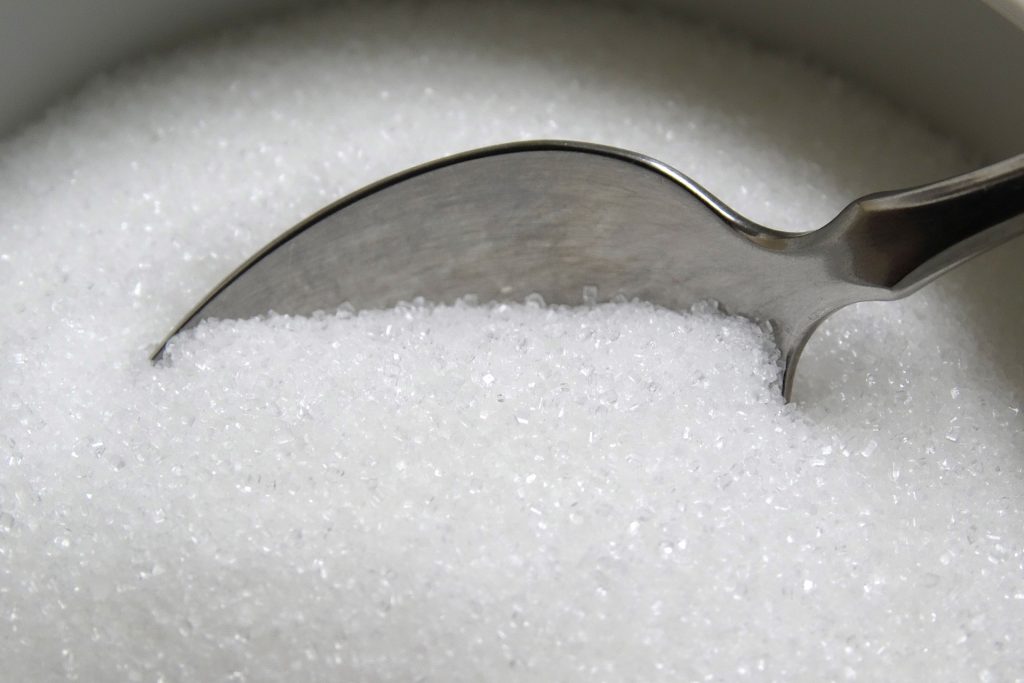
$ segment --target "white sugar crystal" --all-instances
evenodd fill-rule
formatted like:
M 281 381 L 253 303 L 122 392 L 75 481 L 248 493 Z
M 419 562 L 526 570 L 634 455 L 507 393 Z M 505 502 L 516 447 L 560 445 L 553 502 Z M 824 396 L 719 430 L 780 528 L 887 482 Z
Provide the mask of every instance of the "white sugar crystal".
M 236 32 L 105 76 L 0 147 L 0 563 L 0 678 L 11 681 L 554 680 L 1014 680 L 1024 669 L 1024 423 L 1019 413 L 1024 385 L 1021 246 L 1003 249 L 903 302 L 855 306 L 824 324 L 802 360 L 794 406 L 781 403 L 775 353 L 758 326 L 703 307 L 677 314 L 634 302 L 604 304 L 588 289 L 581 309 L 547 308 L 540 299 L 495 306 L 413 304 L 396 310 L 207 324 L 174 344 L 167 365 L 152 367 L 146 353 L 192 303 L 257 247 L 319 206 L 388 173 L 452 152 L 513 139 L 563 136 L 636 149 L 675 165 L 754 220 L 789 230 L 815 228 L 857 194 L 934 179 L 970 165 L 963 151 L 887 105 L 829 75 L 655 10 L 454 1 L 347 5 Z

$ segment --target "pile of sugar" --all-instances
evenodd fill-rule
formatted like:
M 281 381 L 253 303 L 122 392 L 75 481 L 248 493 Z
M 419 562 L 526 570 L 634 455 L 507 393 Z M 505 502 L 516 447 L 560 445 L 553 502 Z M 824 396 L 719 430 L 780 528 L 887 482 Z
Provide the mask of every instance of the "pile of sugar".
M 0 147 L 0 399 L 0 660 L 8 680 L 733 680 L 1014 680 L 1024 668 L 1024 500 L 1021 338 L 1019 244 L 900 303 L 849 308 L 824 325 L 803 360 L 794 406 L 784 406 L 773 387 L 776 357 L 757 326 L 704 309 L 680 315 L 633 302 L 562 310 L 526 304 L 434 307 L 207 325 L 175 346 L 168 366 L 152 367 L 146 353 L 192 303 L 253 249 L 322 204 L 387 173 L 443 154 L 511 139 L 556 136 L 636 148 L 677 166 L 753 219 L 782 228 L 814 228 L 859 193 L 932 179 L 964 167 L 964 153 L 893 109 L 827 74 L 652 10 L 452 1 L 341 7 L 235 32 L 102 78 Z

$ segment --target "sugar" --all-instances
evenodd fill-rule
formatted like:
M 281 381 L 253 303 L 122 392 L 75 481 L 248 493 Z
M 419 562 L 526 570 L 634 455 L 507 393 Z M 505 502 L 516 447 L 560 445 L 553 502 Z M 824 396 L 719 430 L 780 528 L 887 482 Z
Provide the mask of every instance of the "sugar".
M 777 355 L 758 326 L 703 308 L 678 314 L 633 301 L 555 309 L 536 302 L 438 307 L 421 301 L 393 310 L 209 324 L 177 342 L 164 366 L 148 364 L 152 344 L 224 273 L 277 233 L 327 202 L 387 173 L 451 152 L 512 139 L 556 136 L 634 148 L 675 165 L 752 219 L 787 230 L 816 228 L 856 194 L 928 180 L 969 166 L 969 154 L 894 108 L 827 73 L 656 10 L 524 3 L 394 3 L 333 8 L 231 33 L 103 76 L 0 148 L 0 362 L 0 654 L 7 680 L 732 680 L 1014 680 L 1024 668 L 1024 537 L 1021 394 L 1020 245 L 1004 250 L 900 303 L 859 305 L 833 316 L 807 348 L 792 406 L 777 395 Z

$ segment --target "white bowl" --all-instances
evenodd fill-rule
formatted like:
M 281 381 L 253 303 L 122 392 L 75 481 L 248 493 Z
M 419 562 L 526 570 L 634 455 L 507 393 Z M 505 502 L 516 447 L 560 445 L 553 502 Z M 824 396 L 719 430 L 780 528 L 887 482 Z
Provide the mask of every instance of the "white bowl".
M 1007 16 L 1024 23 L 1024 2 L 1016 0 L 934 0 L 788 0 L 719 2 L 715 0 L 646 0 L 651 3 L 676 5 L 689 15 L 711 20 L 768 45 L 801 53 L 872 88 L 994 158 L 1020 151 L 1024 144 L 1024 33 Z M 305 2 L 300 0 L 95 0 L 86 2 L 4 0 L 0 9 L 0 135 L 8 132 L 92 74 L 125 59 L 252 16 Z

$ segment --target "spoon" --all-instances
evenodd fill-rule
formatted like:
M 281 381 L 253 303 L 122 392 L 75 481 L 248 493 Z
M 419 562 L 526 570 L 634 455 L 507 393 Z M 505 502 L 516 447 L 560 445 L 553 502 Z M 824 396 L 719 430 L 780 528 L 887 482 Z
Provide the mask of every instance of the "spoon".
M 785 233 L 755 224 L 732 210 L 689 178 L 659 161 L 625 150 L 577 142 L 543 141 L 498 145 L 444 158 L 386 178 L 331 204 L 269 243 L 216 286 L 166 338 L 152 358 L 158 361 L 173 336 L 207 319 L 237 319 L 275 313 L 301 315 L 334 310 L 346 302 L 358 308 L 381 308 L 419 296 L 446 303 L 472 293 L 482 300 L 517 300 L 538 292 L 548 303 L 579 304 L 583 291 L 597 292 L 602 300 L 622 295 L 681 311 L 702 300 L 716 300 L 725 312 L 768 322 L 783 356 L 782 393 L 788 401 L 801 351 L 815 328 L 833 311 L 857 301 L 899 299 L 967 260 L 1024 232 L 1024 220 L 1010 220 L 1024 212 L 1024 154 L 954 178 L 908 190 L 873 194 L 854 201 L 824 227 L 807 233 Z

